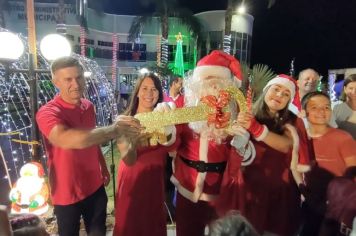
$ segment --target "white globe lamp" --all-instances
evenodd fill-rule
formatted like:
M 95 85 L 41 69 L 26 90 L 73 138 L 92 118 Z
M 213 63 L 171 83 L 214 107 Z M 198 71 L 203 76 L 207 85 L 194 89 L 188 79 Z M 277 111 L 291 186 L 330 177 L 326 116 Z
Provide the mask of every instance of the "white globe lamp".
M 24 45 L 22 41 L 19 37 L 19 36 L 13 33 L 9 32 L 0 32 L 0 60 L 5 61 L 14 61 L 20 58 L 22 55 L 24 51 Z
M 40 45 L 40 49 L 42 54 L 47 60 L 52 61 L 58 58 L 66 56 L 70 56 L 71 52 L 71 46 L 67 39 L 63 36 L 58 34 L 49 34 L 42 39 Z

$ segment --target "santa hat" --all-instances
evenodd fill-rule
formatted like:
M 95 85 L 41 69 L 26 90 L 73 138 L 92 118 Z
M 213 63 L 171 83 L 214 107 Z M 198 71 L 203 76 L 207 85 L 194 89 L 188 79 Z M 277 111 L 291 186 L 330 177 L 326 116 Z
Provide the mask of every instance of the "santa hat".
M 215 77 L 227 79 L 235 79 L 239 87 L 241 87 L 242 79 L 242 74 L 240 64 L 238 60 L 234 56 L 230 55 L 218 50 L 214 50 L 208 55 L 204 57 L 197 63 L 197 67 L 194 69 L 193 76 L 193 80 L 197 80 L 205 78 L 210 77 L 210 76 Z
M 274 84 L 278 84 L 283 86 L 287 88 L 290 91 L 291 95 L 291 101 L 292 101 L 289 105 L 289 111 L 290 109 L 293 113 L 298 114 L 301 109 L 301 107 L 298 89 L 296 82 L 293 78 L 289 76 L 284 74 L 281 74 L 270 80 L 264 88 L 263 90 L 265 90 Z

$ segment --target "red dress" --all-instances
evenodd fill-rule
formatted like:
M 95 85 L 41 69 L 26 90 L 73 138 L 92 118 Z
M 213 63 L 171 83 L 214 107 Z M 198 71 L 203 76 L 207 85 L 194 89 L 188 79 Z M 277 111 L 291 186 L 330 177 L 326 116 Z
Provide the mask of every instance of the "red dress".
M 137 160 L 135 164 L 131 166 L 127 166 L 123 161 L 120 161 L 118 172 L 118 185 L 116 198 L 115 215 L 115 222 L 114 235 L 133 236 L 150 236 L 158 236 L 167 234 L 166 225 L 166 210 L 164 204 L 164 171 L 167 153 L 172 149 L 159 145 L 151 147 L 147 147 L 138 149 Z
M 300 204 L 300 194 L 290 171 L 291 154 L 282 153 L 266 145 L 265 143 L 252 140 L 256 150 L 256 157 L 252 164 L 246 167 L 243 171 L 243 184 L 239 180 L 238 163 L 235 167 L 233 161 L 229 161 L 227 170 L 224 175 L 222 191 L 220 198 L 217 203 L 220 215 L 230 209 L 239 209 L 243 214 L 260 233 L 267 231 L 283 236 L 294 235 L 300 224 L 301 211 Z M 299 138 L 300 146 L 299 155 L 309 159 L 310 152 L 305 129 L 302 121 L 298 118 L 294 124 L 300 137 Z

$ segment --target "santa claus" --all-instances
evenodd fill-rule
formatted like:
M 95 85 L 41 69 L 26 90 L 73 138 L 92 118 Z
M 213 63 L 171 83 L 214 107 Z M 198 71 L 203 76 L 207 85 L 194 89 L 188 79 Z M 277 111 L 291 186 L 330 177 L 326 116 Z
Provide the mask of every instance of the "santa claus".
M 218 217 L 213 203 L 219 195 L 223 175 L 229 160 L 233 159 L 239 163 L 245 158 L 245 163 L 251 162 L 253 154 L 253 145 L 249 141 L 249 133 L 237 128 L 233 128 L 233 133 L 227 131 L 218 124 L 219 118 L 216 122 L 212 124 L 206 121 L 194 122 L 181 126 L 179 135 L 177 135 L 180 143 L 177 150 L 177 155 L 174 160 L 174 172 L 171 178 L 177 189 L 176 223 L 178 236 L 204 235 L 204 231 L 207 224 Z M 184 83 L 185 97 L 185 106 L 197 106 L 206 96 L 214 96 L 218 104 L 221 98 L 221 91 L 229 87 L 234 86 L 240 87 L 242 79 L 242 75 L 239 62 L 232 56 L 220 51 L 214 51 L 199 61 L 190 78 L 187 78 Z M 238 107 L 235 101 L 230 101 L 229 107 L 232 114 L 229 123 L 233 123 L 232 121 L 236 115 Z
M 11 213 L 15 214 L 30 213 L 38 215 L 41 215 L 48 211 L 49 206 L 48 205 L 49 190 L 45 182 L 44 175 L 44 170 L 41 164 L 35 162 L 31 162 L 26 164 L 21 168 L 20 173 L 20 177 L 10 192 L 9 196 L 12 203 Z

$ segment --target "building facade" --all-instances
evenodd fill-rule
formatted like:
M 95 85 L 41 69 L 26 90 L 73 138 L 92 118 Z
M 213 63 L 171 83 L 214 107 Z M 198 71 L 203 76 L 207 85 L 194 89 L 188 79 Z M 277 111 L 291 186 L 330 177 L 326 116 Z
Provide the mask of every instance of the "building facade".
M 118 38 L 117 52 L 118 80 L 117 86 L 123 94 L 130 92 L 132 84 L 139 69 L 156 63 L 161 28 L 158 19 L 153 19 L 151 23 L 143 28 L 142 34 L 133 42 L 128 42 L 127 37 L 132 22 L 135 16 L 123 15 L 116 15 L 96 12 L 92 9 L 88 9 L 87 19 L 88 27 L 85 40 L 86 48 L 86 56 L 93 58 L 102 66 L 110 77 L 113 54 L 113 34 L 117 34 Z M 225 10 L 203 12 L 195 14 L 202 24 L 203 36 L 202 43 L 200 48 L 196 48 L 196 39 L 191 37 L 185 26 L 178 23 L 178 20 L 170 17 L 169 22 L 170 29 L 168 41 L 168 53 L 169 63 L 173 63 L 174 59 L 176 44 L 176 36 L 180 31 L 183 36 L 183 48 L 184 68 L 188 70 L 193 69 L 197 60 L 211 51 L 215 49 L 222 49 L 225 23 Z M 232 19 L 231 53 L 242 62 L 249 63 L 250 59 L 253 22 L 253 16 L 246 14 L 241 15 L 235 14 Z M 56 32 L 57 18 L 59 12 L 58 3 L 35 3 L 36 34 L 38 42 L 47 34 Z M 10 11 L 5 12 L 5 18 L 8 29 L 14 32 L 21 33 L 27 36 L 27 25 L 26 6 L 25 2 L 14 1 L 10 1 Z M 76 16 L 76 6 L 69 4 L 65 4 L 66 37 L 68 38 L 72 45 L 74 52 L 80 53 L 80 29 L 79 22 Z

